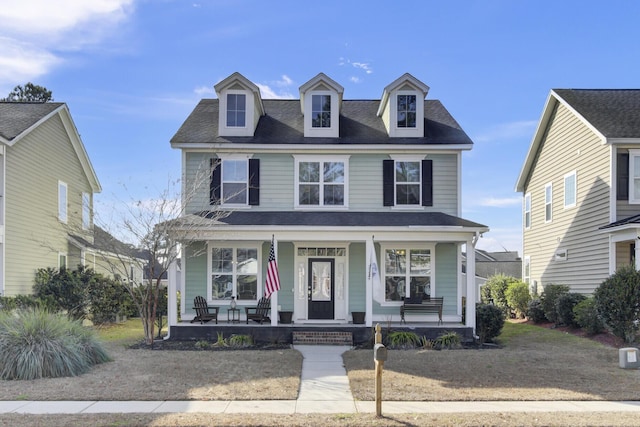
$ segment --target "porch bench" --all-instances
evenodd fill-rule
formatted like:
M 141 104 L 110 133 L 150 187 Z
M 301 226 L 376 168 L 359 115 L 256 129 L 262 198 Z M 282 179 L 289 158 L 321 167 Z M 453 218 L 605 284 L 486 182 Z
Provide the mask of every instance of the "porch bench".
M 270 299 L 262 297 L 259 301 L 257 307 L 245 307 L 246 321 L 247 325 L 249 322 L 249 320 L 253 320 L 262 324 L 263 321 L 270 321 L 269 317 L 271 308 L 270 303 Z
M 415 303 L 413 299 L 406 298 L 400 307 L 401 323 L 404 322 L 406 325 L 405 313 L 437 313 L 439 320 L 438 324 L 442 324 L 443 297 L 433 297 L 435 298 L 425 299 Z

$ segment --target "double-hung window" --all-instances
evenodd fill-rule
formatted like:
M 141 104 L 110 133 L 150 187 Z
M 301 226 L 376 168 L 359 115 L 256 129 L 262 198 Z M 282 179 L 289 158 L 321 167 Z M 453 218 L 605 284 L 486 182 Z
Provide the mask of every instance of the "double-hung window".
M 629 189 L 628 193 L 629 199 L 629 203 L 636 204 L 640 204 L 640 150 L 635 150 L 631 149 L 633 150 L 629 150 Z
M 397 97 L 397 128 L 415 128 L 416 126 L 417 109 L 416 108 L 416 95 L 406 95 L 399 94 Z
M 433 206 L 433 160 L 408 159 L 399 158 L 392 160 L 383 160 L 383 200 L 384 206 L 410 207 L 427 206 Z
M 549 183 L 545 185 L 545 222 L 551 222 L 552 220 L 552 185 L 553 184 Z
M 312 95 L 312 128 L 331 128 L 331 95 Z
M 228 93 L 226 101 L 226 127 L 245 127 L 246 123 L 246 94 L 240 94 Z
M 384 278 L 383 282 L 385 287 L 385 300 L 388 302 L 402 301 L 403 297 L 420 298 L 426 299 L 431 297 L 433 290 L 431 285 L 434 272 L 432 266 L 432 249 L 423 247 L 407 247 L 403 245 L 383 247 Z
M 232 296 L 241 301 L 246 300 L 252 301 L 257 299 L 259 290 L 258 283 L 258 245 L 244 244 L 218 246 L 210 245 L 209 249 L 210 271 L 211 280 L 210 284 L 211 300 L 230 300 Z
M 577 185 L 576 172 L 574 171 L 569 173 L 564 176 L 564 208 L 570 208 L 576 206 L 577 192 Z
M 231 157 L 229 158 L 223 158 L 211 159 L 212 174 L 210 188 L 210 204 L 220 203 L 224 205 L 238 206 L 259 205 L 259 159 L 236 158 Z
M 59 180 L 58 185 L 58 217 L 61 222 L 66 223 L 68 218 L 67 211 L 67 195 L 68 191 L 67 184 Z
M 296 200 L 296 207 L 346 207 L 348 203 L 348 157 L 344 156 L 320 159 L 308 156 L 296 156 L 295 160 L 296 174 L 295 194 Z
M 531 226 L 531 193 L 526 193 L 524 199 L 524 225 L 525 229 L 529 229 Z

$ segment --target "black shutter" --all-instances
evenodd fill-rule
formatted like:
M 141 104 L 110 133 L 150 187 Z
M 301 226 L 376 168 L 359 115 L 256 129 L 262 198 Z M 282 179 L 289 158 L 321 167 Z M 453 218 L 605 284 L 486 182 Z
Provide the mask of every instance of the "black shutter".
M 433 171 L 432 160 L 422 160 L 422 206 L 433 206 Z
M 394 201 L 395 173 L 395 160 L 383 160 L 383 206 L 394 206 Z
M 618 153 L 617 158 L 617 200 L 629 200 L 629 153 Z
M 259 159 L 249 159 L 249 205 L 259 205 L 260 178 L 260 163 Z
M 210 193 L 210 204 L 215 204 L 220 202 L 221 198 L 221 160 L 212 158 L 210 161 L 211 172 Z

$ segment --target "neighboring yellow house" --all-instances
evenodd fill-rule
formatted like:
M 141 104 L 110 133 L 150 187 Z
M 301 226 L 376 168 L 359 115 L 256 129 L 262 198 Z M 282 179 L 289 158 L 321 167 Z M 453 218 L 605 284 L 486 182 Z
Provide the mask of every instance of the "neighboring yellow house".
M 31 294 L 36 270 L 40 268 L 65 266 L 71 269 L 86 262 L 87 250 L 69 235 L 79 236 L 87 242 L 93 242 L 93 196 L 102 190 L 99 181 L 65 103 L 34 103 L 0 102 L 0 295 L 9 296 Z

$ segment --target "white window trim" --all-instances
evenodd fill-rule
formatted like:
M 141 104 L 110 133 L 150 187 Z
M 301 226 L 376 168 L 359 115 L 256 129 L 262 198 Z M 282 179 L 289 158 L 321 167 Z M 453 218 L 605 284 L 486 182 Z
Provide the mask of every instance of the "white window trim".
M 431 296 L 436 297 L 438 296 L 436 292 L 436 283 L 435 279 L 436 275 L 435 266 L 435 244 L 408 244 L 405 242 L 399 242 L 396 244 L 384 242 L 386 243 L 380 245 L 380 258 L 379 263 L 380 281 L 383 288 L 383 295 L 385 295 L 385 301 L 379 304 L 384 307 L 397 307 L 402 305 L 404 301 L 386 301 L 386 296 L 384 291 L 386 282 L 385 253 L 386 249 L 404 249 L 408 251 L 412 249 L 426 249 L 430 251 L 431 263 L 430 286 Z M 410 282 L 405 280 L 405 285 L 406 287 L 410 286 Z
M 524 257 L 523 270 L 523 280 L 524 282 L 529 284 L 531 281 L 531 258 L 530 256 L 526 256 Z M 528 275 L 526 274 L 528 271 Z
M 89 193 L 83 191 L 82 196 L 82 226 L 83 230 L 88 230 L 91 225 L 91 198 Z
M 565 209 L 572 208 L 577 205 L 577 185 L 578 187 L 577 178 L 577 173 L 574 169 L 574 171 L 568 173 L 564 175 L 564 185 L 563 204 Z M 567 204 L 567 190 L 566 185 L 567 179 L 571 177 L 572 175 L 574 179 L 574 190 L 573 199 L 574 199 L 573 203 Z
M 531 193 L 526 193 L 524 197 L 523 206 L 523 223 L 525 230 L 527 230 L 531 228 L 532 221 L 531 220 L 531 214 L 532 208 L 531 203 Z M 528 213 L 529 220 L 527 225 L 527 212 Z M 527 210 L 527 206 L 528 204 L 528 208 Z
M 62 181 L 58 181 L 58 218 L 62 223 L 67 223 L 68 219 L 68 187 L 66 183 Z M 64 189 L 64 201 L 63 196 L 62 189 Z
M 420 137 L 424 136 L 424 94 L 419 90 L 397 90 L 392 93 L 389 106 L 391 111 L 389 121 L 390 137 Z M 416 95 L 416 127 L 410 128 L 402 127 L 398 127 L 397 122 L 398 110 L 397 112 L 398 99 L 398 95 Z
M 340 113 L 339 104 L 339 96 L 337 92 L 329 90 L 310 90 L 305 95 L 304 104 L 304 137 L 328 137 L 335 138 L 339 137 L 339 117 Z M 320 128 L 312 126 L 312 103 L 313 95 L 327 95 L 331 96 L 331 126 Z
M 349 163 L 350 155 L 340 156 L 323 156 L 301 155 L 293 155 L 294 159 L 294 208 L 301 210 L 346 210 L 349 206 Z M 314 162 L 318 163 L 331 162 L 340 162 L 344 163 L 344 205 L 324 205 L 323 190 L 323 181 L 320 182 L 320 205 L 301 205 L 299 202 L 299 188 L 300 184 L 299 179 L 299 164 L 302 162 Z
M 424 156 L 400 155 L 391 155 L 389 156 L 394 162 L 394 204 L 392 207 L 393 210 L 414 210 L 418 209 L 423 210 L 422 201 L 423 186 L 422 177 L 422 160 L 426 160 Z M 395 172 L 396 164 L 398 162 L 415 162 L 419 163 L 420 170 L 419 191 L 419 200 L 417 204 L 397 204 L 397 184 Z
M 553 218 L 553 188 L 552 183 L 549 183 L 545 185 L 544 195 L 545 193 L 544 199 L 545 197 L 545 209 L 544 213 L 545 217 L 545 223 L 549 223 L 552 222 Z M 547 188 L 549 191 L 549 199 L 547 199 Z M 549 210 L 547 211 L 547 210 L 548 205 L 549 206 Z M 548 212 L 548 216 L 547 217 L 547 212 Z
M 220 162 L 220 193 L 221 197 L 220 201 L 220 205 L 225 207 L 240 208 L 250 208 L 249 203 L 249 159 L 253 157 L 253 154 L 249 155 L 239 155 L 237 154 L 225 155 L 224 154 L 217 157 Z M 224 178 L 224 161 L 246 161 L 247 179 L 245 183 L 246 185 L 246 197 L 244 203 L 232 203 L 226 202 L 226 199 L 224 197 L 224 187 L 225 183 Z
M 249 102 L 252 101 L 248 95 L 247 91 L 239 90 L 227 90 L 224 94 L 224 120 L 223 124 L 224 128 L 229 129 L 245 129 L 248 127 L 249 117 L 248 111 L 249 109 Z M 231 126 L 227 125 L 228 106 L 228 95 L 245 95 L 245 122 L 244 126 Z
M 634 197 L 635 192 L 634 187 L 635 167 L 634 169 L 635 164 L 634 157 L 640 157 L 640 149 L 629 149 L 629 176 L 628 181 L 629 179 L 628 202 L 631 204 L 640 204 L 640 200 Z M 640 171 L 638 171 L 638 176 L 640 180 Z
M 234 292 L 238 306 L 243 305 L 254 305 L 262 296 L 264 291 L 262 273 L 262 242 L 252 241 L 226 242 L 209 241 L 207 244 L 207 301 L 221 304 L 221 302 L 232 301 L 228 300 L 213 299 L 212 292 L 212 286 L 213 282 L 212 277 L 213 273 L 212 268 L 212 248 L 230 248 L 234 250 L 233 271 L 234 281 L 237 275 L 236 266 L 236 249 L 241 248 L 253 248 L 257 250 L 257 265 L 258 263 L 257 279 L 256 300 L 237 300 L 237 283 L 234 283 Z

